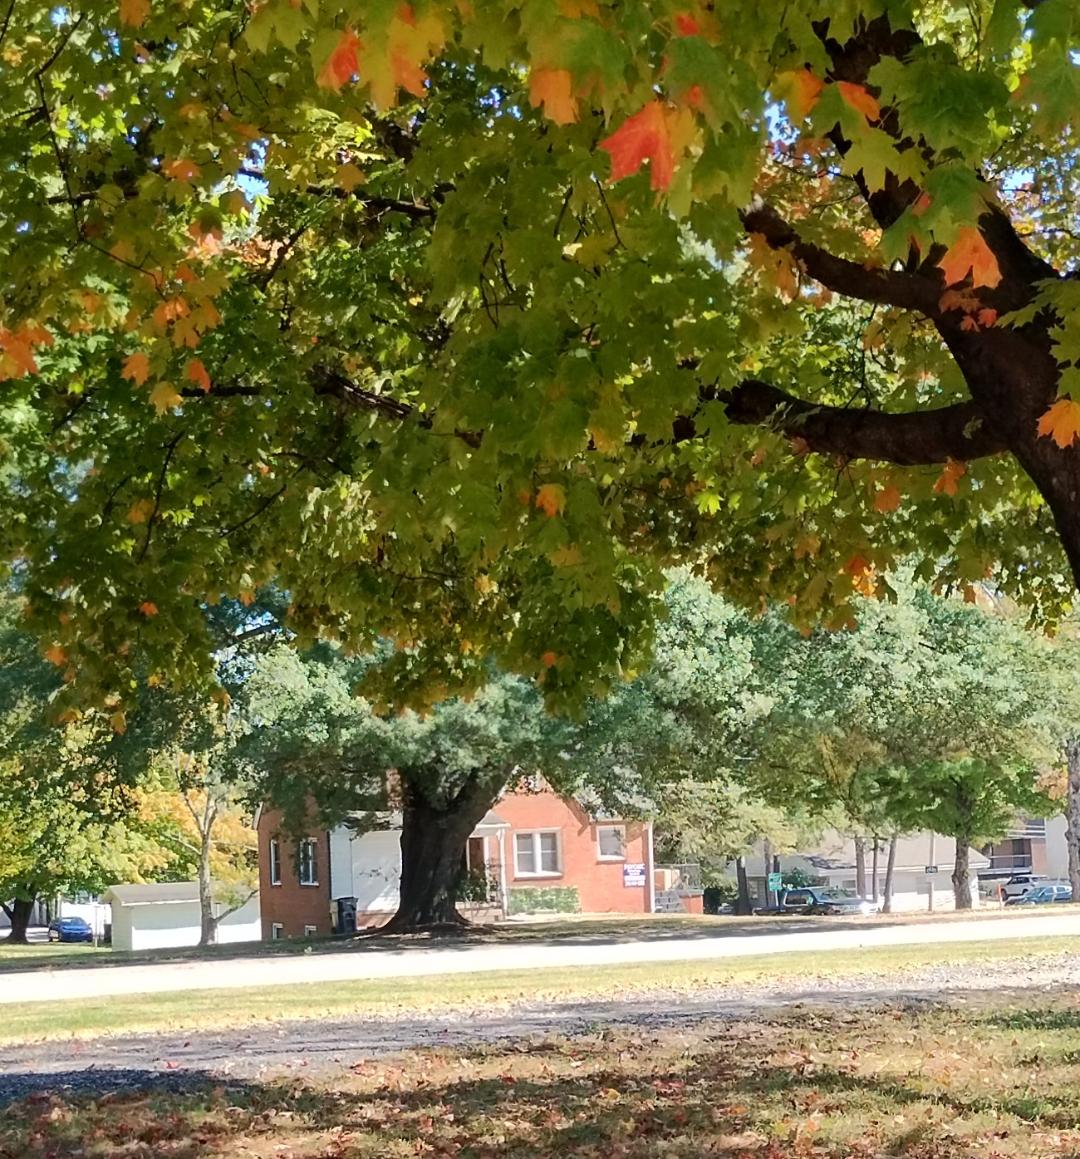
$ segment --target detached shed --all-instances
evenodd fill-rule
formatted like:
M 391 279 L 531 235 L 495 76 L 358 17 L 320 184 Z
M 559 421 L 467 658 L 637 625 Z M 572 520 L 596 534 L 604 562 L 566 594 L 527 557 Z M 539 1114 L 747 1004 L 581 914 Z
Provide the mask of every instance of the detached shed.
M 102 898 L 112 906 L 112 947 L 119 950 L 145 950 L 159 948 L 193 946 L 198 945 L 201 929 L 198 882 L 177 882 L 145 885 L 124 884 L 112 886 Z M 218 928 L 218 943 L 256 941 L 262 937 L 258 893 L 238 909 L 221 919 Z M 228 909 L 228 905 L 217 905 L 218 912 Z

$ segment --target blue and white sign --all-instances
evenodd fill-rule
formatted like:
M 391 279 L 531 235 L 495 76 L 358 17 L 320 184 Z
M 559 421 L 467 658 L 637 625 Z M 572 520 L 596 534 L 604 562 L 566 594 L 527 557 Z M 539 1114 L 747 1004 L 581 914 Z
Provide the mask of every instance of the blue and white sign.
M 644 863 L 626 863 L 623 867 L 623 881 L 624 887 L 643 887 L 646 883 L 646 867 Z

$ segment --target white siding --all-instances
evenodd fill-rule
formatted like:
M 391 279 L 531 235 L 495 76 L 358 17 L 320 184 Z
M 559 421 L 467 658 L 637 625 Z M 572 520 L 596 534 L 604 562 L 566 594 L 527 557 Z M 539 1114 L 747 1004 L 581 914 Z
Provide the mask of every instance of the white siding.
M 163 948 L 194 946 L 198 944 L 201 930 L 199 902 L 194 901 L 155 903 L 127 906 L 113 905 L 112 945 L 114 949 L 139 951 Z M 218 943 L 231 943 L 261 940 L 258 896 L 248 901 L 241 909 L 219 922 Z
M 1068 855 L 1066 841 L 1066 832 L 1067 824 L 1064 814 L 1047 819 L 1046 825 L 1046 846 L 1047 876 L 1052 879 L 1068 880 Z
M 353 896 L 352 846 L 354 839 L 354 832 L 342 824 L 330 832 L 329 841 L 330 876 L 330 895 L 331 899 Z
M 398 904 L 401 863 L 400 831 L 373 831 L 353 838 L 351 845 L 351 866 L 352 896 L 356 898 L 358 913 L 396 910 Z

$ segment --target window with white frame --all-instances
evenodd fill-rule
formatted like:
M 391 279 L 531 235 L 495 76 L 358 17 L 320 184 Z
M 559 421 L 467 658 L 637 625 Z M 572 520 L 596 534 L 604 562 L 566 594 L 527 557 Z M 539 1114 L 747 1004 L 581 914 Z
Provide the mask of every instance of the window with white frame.
M 317 925 L 309 924 L 305 924 L 304 929 L 304 937 L 315 937 L 318 933 L 318 929 Z
M 270 883 L 273 887 L 282 885 L 281 866 L 281 852 L 279 839 L 275 837 L 270 839 L 269 846 L 269 869 Z
M 625 860 L 625 848 L 626 840 L 625 825 L 599 825 L 597 830 L 598 860 Z
M 559 834 L 558 830 L 542 830 L 538 831 L 516 833 L 514 837 L 516 876 L 557 876 L 561 874 L 561 854 Z
M 318 884 L 317 874 L 316 839 L 312 838 L 306 838 L 301 840 L 299 848 L 299 885 L 304 886 L 314 886 Z
M 272 923 L 271 928 L 271 940 L 281 940 L 284 936 L 284 928 L 282 923 Z

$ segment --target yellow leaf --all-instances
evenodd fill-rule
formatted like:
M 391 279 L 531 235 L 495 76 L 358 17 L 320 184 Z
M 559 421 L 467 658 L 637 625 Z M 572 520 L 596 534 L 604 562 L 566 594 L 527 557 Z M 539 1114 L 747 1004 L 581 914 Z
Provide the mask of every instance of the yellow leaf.
M 1038 432 L 1040 436 L 1049 437 L 1062 449 L 1070 447 L 1080 436 L 1080 404 L 1069 398 L 1059 398 L 1041 417 L 1038 424 Z
M 535 506 L 549 517 L 553 517 L 562 513 L 565 507 L 565 492 L 563 486 L 556 484 L 543 484 L 538 490 L 535 500 Z
M 561 547 L 549 553 L 549 558 L 552 564 L 557 567 L 565 567 L 576 566 L 582 562 L 582 555 L 579 547 L 575 544 Z
M 337 169 L 335 176 L 335 183 L 349 194 L 358 186 L 363 184 L 366 179 L 365 175 L 353 162 L 346 162 Z
M 572 91 L 572 76 L 566 69 L 533 68 L 530 74 L 529 83 L 530 104 L 535 108 L 543 106 L 546 116 L 557 124 L 562 125 L 575 122 L 578 118 L 577 102 Z
M 125 361 L 121 371 L 122 377 L 133 382 L 138 386 L 142 386 L 147 380 L 150 369 L 149 357 L 143 351 L 138 351 L 131 354 Z
M 141 27 L 150 16 L 151 10 L 150 0 L 119 0 L 119 14 L 121 23 L 131 27 Z
M 150 394 L 149 399 L 159 415 L 163 415 L 172 408 L 182 404 L 183 400 L 181 395 L 177 393 L 172 384 L 166 381 L 158 382 Z
M 122 711 L 117 711 L 112 714 L 109 719 L 114 732 L 118 734 L 123 734 L 126 730 L 126 714 Z

